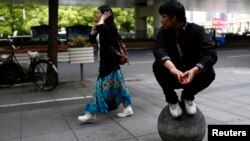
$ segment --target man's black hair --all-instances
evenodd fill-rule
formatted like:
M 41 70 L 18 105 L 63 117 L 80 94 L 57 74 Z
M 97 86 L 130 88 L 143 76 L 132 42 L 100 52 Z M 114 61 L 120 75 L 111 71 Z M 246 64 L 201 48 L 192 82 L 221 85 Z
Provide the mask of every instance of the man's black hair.
M 159 13 L 162 15 L 163 14 L 167 14 L 171 20 L 171 17 L 172 19 L 175 14 L 177 21 L 182 22 L 186 22 L 185 9 L 184 7 L 179 1 L 175 0 L 168 0 L 162 4 L 159 9 Z

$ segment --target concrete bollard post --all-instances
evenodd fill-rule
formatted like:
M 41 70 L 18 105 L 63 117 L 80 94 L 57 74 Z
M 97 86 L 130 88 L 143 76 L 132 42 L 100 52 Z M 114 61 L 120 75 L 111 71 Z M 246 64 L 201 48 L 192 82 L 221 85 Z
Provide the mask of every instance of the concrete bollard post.
M 183 111 L 183 115 L 181 117 L 177 118 L 176 119 L 172 117 L 169 110 L 169 106 L 167 105 L 161 112 L 158 119 L 158 131 L 162 141 L 202 141 L 205 135 L 206 129 L 206 124 L 205 119 L 202 113 L 199 109 L 197 106 L 197 111 L 196 115 L 192 116 L 187 115 L 187 114 L 184 109 Z

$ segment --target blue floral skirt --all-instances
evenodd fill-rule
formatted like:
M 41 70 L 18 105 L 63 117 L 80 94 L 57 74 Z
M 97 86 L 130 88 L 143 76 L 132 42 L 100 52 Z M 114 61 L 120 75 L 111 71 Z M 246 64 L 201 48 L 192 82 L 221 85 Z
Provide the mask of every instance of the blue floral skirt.
M 102 78 L 98 77 L 97 78 L 95 85 L 95 90 L 94 88 L 93 96 L 91 100 L 91 102 L 86 105 L 85 110 L 87 112 L 95 112 L 108 113 L 108 104 L 104 100 L 110 97 L 114 97 L 115 98 L 115 102 L 118 104 L 122 103 L 125 107 L 131 104 L 131 97 L 127 87 L 125 83 L 125 80 L 120 69 L 119 69 L 111 72 L 109 75 Z

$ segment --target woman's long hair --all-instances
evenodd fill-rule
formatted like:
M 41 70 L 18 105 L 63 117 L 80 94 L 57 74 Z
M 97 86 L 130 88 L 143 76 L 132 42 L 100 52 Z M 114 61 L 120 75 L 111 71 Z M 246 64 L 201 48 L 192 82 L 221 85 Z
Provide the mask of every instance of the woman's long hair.
M 106 11 L 110 11 L 111 12 L 111 16 L 108 17 L 105 21 L 105 25 L 110 25 L 114 27 L 116 31 L 117 29 L 117 28 L 114 21 L 114 18 L 112 9 L 107 5 L 103 5 L 99 7 L 98 8 L 102 14 Z

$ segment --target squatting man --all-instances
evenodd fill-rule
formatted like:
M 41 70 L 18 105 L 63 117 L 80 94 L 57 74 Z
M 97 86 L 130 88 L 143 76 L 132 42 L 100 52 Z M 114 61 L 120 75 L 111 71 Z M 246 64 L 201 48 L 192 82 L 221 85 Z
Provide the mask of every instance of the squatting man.
M 161 16 L 161 22 L 163 26 L 160 29 L 157 35 L 153 51 L 155 57 L 155 61 L 153 64 L 153 71 L 156 79 L 162 88 L 165 95 L 166 100 L 169 104 L 170 114 L 175 118 L 180 117 L 183 112 L 182 108 L 180 107 L 180 103 L 184 103 L 185 111 L 186 109 L 187 114 L 192 115 L 196 114 L 196 104 L 194 103 L 195 95 L 207 87 L 212 83 L 215 78 L 215 74 L 213 66 L 217 61 L 217 55 L 215 47 L 209 39 L 203 27 L 193 23 L 189 23 L 186 21 L 185 10 L 184 6 L 179 2 L 175 0 L 169 0 L 162 4 L 159 9 L 159 12 Z M 180 100 L 175 91 L 175 89 L 179 89 L 179 87 L 183 89 Z

